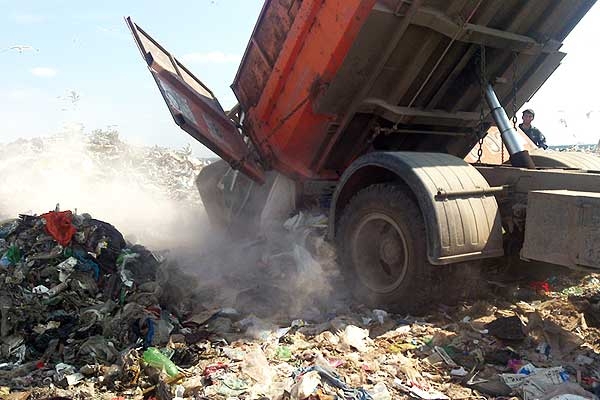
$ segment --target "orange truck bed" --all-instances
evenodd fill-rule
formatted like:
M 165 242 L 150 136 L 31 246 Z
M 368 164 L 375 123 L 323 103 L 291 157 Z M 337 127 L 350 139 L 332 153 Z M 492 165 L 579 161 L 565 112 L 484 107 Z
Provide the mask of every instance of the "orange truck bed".
M 479 77 L 483 70 L 509 115 L 529 100 L 559 65 L 565 54 L 559 51 L 563 40 L 596 1 L 592 0 L 410 0 L 267 0 L 264 4 L 232 86 L 240 105 L 227 115 L 210 91 L 169 53 L 128 18 L 128 23 L 177 124 L 235 167 L 257 181 L 263 181 L 265 170 L 274 169 L 297 180 L 314 179 L 335 180 L 356 157 L 373 150 L 434 151 L 465 157 L 492 122 L 486 106 L 483 121 L 480 113 L 485 103 L 481 96 Z M 513 88 L 517 98 L 513 103 Z

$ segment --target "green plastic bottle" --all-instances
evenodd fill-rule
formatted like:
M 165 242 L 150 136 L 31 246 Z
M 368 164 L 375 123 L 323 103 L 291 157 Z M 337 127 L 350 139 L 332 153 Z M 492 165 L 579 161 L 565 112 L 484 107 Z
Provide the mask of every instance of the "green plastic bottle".
M 143 359 L 145 362 L 153 367 L 163 370 L 171 377 L 175 376 L 179 373 L 176 365 L 158 349 L 154 347 L 149 347 L 143 354 Z

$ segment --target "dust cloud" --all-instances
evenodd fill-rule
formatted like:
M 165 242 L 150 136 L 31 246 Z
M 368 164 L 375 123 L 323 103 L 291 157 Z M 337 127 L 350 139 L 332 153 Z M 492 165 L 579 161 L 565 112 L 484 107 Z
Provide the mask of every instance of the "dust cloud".
M 137 243 L 166 256 L 165 270 L 169 277 L 165 281 L 164 292 L 169 294 L 167 301 L 188 303 L 184 308 L 191 310 L 234 308 L 244 315 L 254 315 L 273 321 L 298 319 L 319 320 L 337 307 L 344 307 L 346 303 L 339 295 L 339 275 L 332 247 L 322 239 L 323 225 L 315 227 L 315 216 L 304 215 L 306 221 L 293 229 L 279 228 L 265 236 L 232 240 L 210 226 L 195 185 L 195 177 L 202 167 L 202 160 L 195 159 L 189 151 L 133 146 L 122 141 L 115 131 L 97 131 L 90 134 L 75 129 L 55 136 L 0 144 L 0 220 L 14 218 L 19 214 L 39 214 L 53 210 L 58 203 L 61 209 L 90 214 L 95 218 L 111 223 L 132 243 Z
M 207 221 L 200 203 L 199 195 L 192 189 L 195 172 L 200 169 L 192 164 L 190 155 L 157 148 L 148 148 L 131 146 L 119 140 L 116 132 L 96 132 L 88 136 L 79 131 L 70 131 L 56 136 L 27 140 L 19 140 L 0 146 L 0 219 L 15 218 L 19 213 L 40 214 L 54 209 L 58 203 L 61 210 L 70 210 L 90 214 L 95 218 L 111 223 L 130 240 L 158 250 L 178 246 L 191 245 L 199 240 Z M 189 165 L 185 171 L 169 171 L 168 157 L 178 160 L 176 167 Z M 179 199 L 172 198 L 178 191 L 186 194 Z
M 340 275 L 332 245 L 323 239 L 326 217 L 316 211 L 312 213 L 302 213 L 295 216 L 301 223 L 293 227 L 272 227 L 270 232 L 235 240 L 228 236 L 211 235 L 193 247 L 181 248 L 171 254 L 171 261 L 182 275 L 170 279 L 177 282 L 169 289 L 180 297 L 195 293 L 195 300 L 201 303 L 206 310 L 233 308 L 243 316 L 253 316 L 284 326 L 295 320 L 323 321 L 332 313 L 348 309 L 348 295 Z M 186 279 L 191 276 L 196 279 Z

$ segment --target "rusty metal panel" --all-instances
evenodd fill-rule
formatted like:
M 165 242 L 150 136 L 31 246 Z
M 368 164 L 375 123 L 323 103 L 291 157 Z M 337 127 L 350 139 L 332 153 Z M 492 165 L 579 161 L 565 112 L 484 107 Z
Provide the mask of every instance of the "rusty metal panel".
M 340 176 L 335 172 L 320 173 L 311 165 L 331 126 L 330 122 L 336 116 L 319 114 L 313 110 L 313 101 L 316 95 L 336 73 L 353 41 L 370 12 L 376 0 L 267 0 L 264 6 L 245 53 L 232 87 L 245 114 L 244 131 L 252 140 L 266 165 L 296 179 L 335 179 Z
M 591 268 L 600 269 L 600 193 L 584 192 L 564 190 L 547 190 L 529 192 L 528 200 L 524 243 L 521 254 L 524 259 L 535 260 L 575 268 Z
M 240 103 L 248 107 L 254 107 L 259 100 L 272 68 L 267 62 L 264 57 L 261 56 L 260 51 L 257 46 L 250 46 L 246 52 L 244 61 L 247 66 L 232 87 L 233 90 Z
M 500 132 L 497 127 L 491 127 L 487 132 L 483 142 L 482 151 L 481 162 L 485 164 L 492 164 L 499 165 L 509 161 L 510 155 L 503 143 Z M 521 142 L 526 150 L 530 151 L 530 154 L 536 151 L 537 147 L 521 129 L 517 127 L 517 133 Z M 464 158 L 468 163 L 476 163 L 478 160 L 478 156 L 479 144 L 476 144 Z
M 256 162 L 244 137 L 234 122 L 227 116 L 216 98 L 210 90 L 174 57 L 129 18 L 126 21 L 142 54 L 175 121 L 181 128 L 236 168 L 258 182 L 264 182 L 264 172 L 261 166 Z
M 231 87 L 246 111 L 256 105 L 260 98 L 286 40 L 299 8 L 301 0 L 267 0 L 262 9 L 233 83 Z

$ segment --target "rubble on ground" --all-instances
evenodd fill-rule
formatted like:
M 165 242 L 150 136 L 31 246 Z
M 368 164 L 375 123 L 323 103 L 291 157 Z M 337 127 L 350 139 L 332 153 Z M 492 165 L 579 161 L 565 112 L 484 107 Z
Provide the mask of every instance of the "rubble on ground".
M 218 270 L 234 259 L 244 274 L 231 270 L 224 277 L 229 285 L 217 287 L 208 279 L 208 266 L 193 278 L 172 261 L 156 255 L 144 247 L 127 243 L 116 227 L 85 214 L 55 211 L 36 216 L 26 215 L 0 223 L 0 291 L 1 319 L 0 398 L 25 400 L 50 398 L 83 399 L 354 399 L 358 400 L 506 398 L 541 399 L 590 399 L 600 394 L 600 276 L 567 273 L 489 293 L 488 297 L 455 305 L 433 305 L 427 316 L 397 315 L 351 303 L 336 286 L 337 277 L 328 245 L 323 240 L 324 216 L 301 213 L 287 222 L 280 236 L 238 244 L 239 252 L 229 251 L 207 254 L 197 261 Z

